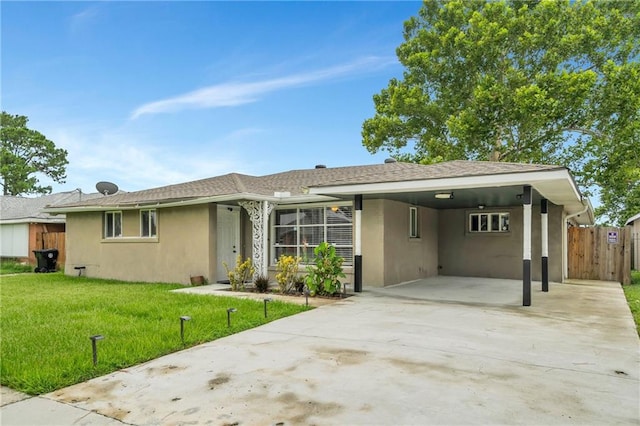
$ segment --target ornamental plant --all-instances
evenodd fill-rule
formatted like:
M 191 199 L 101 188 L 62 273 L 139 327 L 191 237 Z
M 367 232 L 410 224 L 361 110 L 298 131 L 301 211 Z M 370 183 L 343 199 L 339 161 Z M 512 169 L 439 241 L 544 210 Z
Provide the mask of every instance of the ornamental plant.
M 279 258 L 276 265 L 276 270 L 277 272 L 275 276 L 281 293 L 290 293 L 298 277 L 298 271 L 299 265 L 302 259 L 297 256 L 286 255 L 282 254 Z
M 234 269 L 230 270 L 226 262 L 222 262 L 225 268 L 230 282 L 232 291 L 245 291 L 245 283 L 250 281 L 255 272 L 250 258 L 247 258 L 244 262 L 239 254 L 236 259 L 236 265 Z
M 344 278 L 345 275 L 342 269 L 344 258 L 336 254 L 336 248 L 327 242 L 323 242 L 314 249 L 314 263 L 306 267 L 308 274 L 305 280 L 305 283 L 309 291 L 312 296 L 318 294 L 331 295 L 340 291 L 341 285 L 339 278 Z

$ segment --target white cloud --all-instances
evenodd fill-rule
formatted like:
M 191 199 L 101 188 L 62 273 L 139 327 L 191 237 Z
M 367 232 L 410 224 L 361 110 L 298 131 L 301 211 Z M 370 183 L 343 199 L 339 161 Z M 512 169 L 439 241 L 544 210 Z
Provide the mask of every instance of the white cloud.
M 99 16 L 100 9 L 100 5 L 92 5 L 75 14 L 70 17 L 70 29 L 73 34 L 87 27 L 93 22 L 95 18 Z
M 346 64 L 302 74 L 297 74 L 279 78 L 261 81 L 240 83 L 236 82 L 224 83 L 206 87 L 173 97 L 144 104 L 135 109 L 130 116 L 132 120 L 146 114 L 152 114 L 181 111 L 187 109 L 197 109 L 236 106 L 259 101 L 263 95 L 272 92 L 311 84 L 332 79 L 371 72 L 397 62 L 395 58 L 368 57 Z
M 53 184 L 55 192 L 80 188 L 85 192 L 95 192 L 95 184 L 99 181 L 110 181 L 116 183 L 121 190 L 132 191 L 185 182 L 242 170 L 246 163 L 243 159 L 243 153 L 229 148 L 229 141 L 237 141 L 259 132 L 259 129 L 240 129 L 220 139 L 207 143 L 205 147 L 199 146 L 174 146 L 160 147 L 154 142 L 125 131 L 97 131 L 84 128 L 50 131 L 57 145 L 69 151 L 66 183 L 61 185 L 42 179 L 42 183 Z M 227 146 L 223 153 L 218 147 Z

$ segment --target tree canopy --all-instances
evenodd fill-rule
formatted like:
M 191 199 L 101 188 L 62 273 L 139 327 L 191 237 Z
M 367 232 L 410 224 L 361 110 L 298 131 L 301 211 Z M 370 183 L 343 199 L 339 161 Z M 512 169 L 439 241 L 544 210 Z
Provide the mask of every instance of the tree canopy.
M 39 185 L 38 174 L 44 175 L 58 183 L 63 183 L 66 177 L 67 151 L 56 147 L 54 143 L 39 132 L 27 127 L 28 120 L 27 116 L 12 115 L 3 111 L 1 116 L 0 125 L 1 153 L 0 173 L 3 195 L 41 194 L 51 193 L 53 187 Z
M 362 129 L 363 144 L 372 154 L 384 149 L 399 160 L 426 163 L 461 159 L 503 161 L 565 165 L 571 169 L 584 192 L 589 196 L 595 188 L 603 205 L 595 211 L 602 220 L 620 223 L 640 210 L 640 1 L 541 1 L 429 0 L 404 25 L 404 41 L 395 51 L 405 70 L 402 79 L 391 79 L 387 88 L 374 96 L 375 116 L 364 121 Z

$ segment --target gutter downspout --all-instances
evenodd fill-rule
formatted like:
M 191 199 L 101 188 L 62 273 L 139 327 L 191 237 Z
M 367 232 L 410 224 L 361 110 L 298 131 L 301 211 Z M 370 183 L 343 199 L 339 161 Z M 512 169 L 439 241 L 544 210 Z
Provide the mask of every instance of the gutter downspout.
M 588 211 L 590 207 L 589 202 L 585 207 L 584 204 L 584 198 L 582 198 L 580 203 L 584 206 L 584 209 L 580 211 L 570 215 L 566 216 L 564 220 L 563 241 L 564 272 L 563 280 L 568 278 L 568 243 L 567 239 L 568 233 L 568 221 L 572 218 L 580 215 Z

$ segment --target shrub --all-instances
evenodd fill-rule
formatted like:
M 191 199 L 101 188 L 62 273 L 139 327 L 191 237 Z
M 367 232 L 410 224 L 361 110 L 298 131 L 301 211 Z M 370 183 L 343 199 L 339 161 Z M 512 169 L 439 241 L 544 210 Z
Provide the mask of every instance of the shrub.
M 297 275 L 294 282 L 295 291 L 299 293 L 302 293 L 304 289 L 306 275 Z
M 287 293 L 291 292 L 296 280 L 298 273 L 298 268 L 301 261 L 301 257 L 286 255 L 281 255 L 277 262 L 276 269 L 277 273 L 276 278 L 281 293 Z
M 323 242 L 314 249 L 314 264 L 307 266 L 308 275 L 306 276 L 305 283 L 311 295 L 320 294 L 326 294 L 330 295 L 340 291 L 341 285 L 339 278 L 346 277 L 342 270 L 342 266 L 344 259 L 336 254 L 335 247 L 326 242 Z
M 251 277 L 255 274 L 255 269 L 253 268 L 251 259 L 247 258 L 243 263 L 242 258 L 239 254 L 236 260 L 236 265 L 234 269 L 230 270 L 226 262 L 222 262 L 225 268 L 230 282 L 232 291 L 245 291 L 245 283 L 250 281 Z
M 254 284 L 257 291 L 261 293 L 265 293 L 268 291 L 269 283 L 269 278 L 263 275 L 257 275 L 254 280 Z

